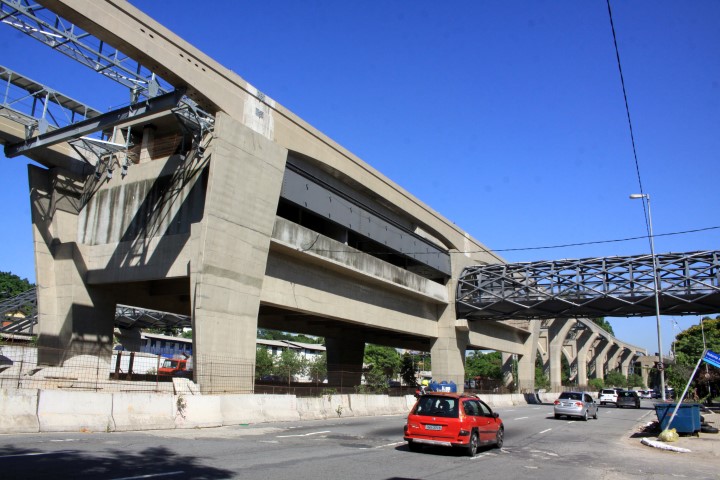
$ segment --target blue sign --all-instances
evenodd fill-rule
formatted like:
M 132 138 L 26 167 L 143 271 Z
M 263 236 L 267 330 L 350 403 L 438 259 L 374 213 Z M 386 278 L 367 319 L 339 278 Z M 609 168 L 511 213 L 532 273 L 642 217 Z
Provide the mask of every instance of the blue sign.
M 716 367 L 720 368 L 720 354 L 716 353 L 712 351 L 708 350 L 702 360 Z

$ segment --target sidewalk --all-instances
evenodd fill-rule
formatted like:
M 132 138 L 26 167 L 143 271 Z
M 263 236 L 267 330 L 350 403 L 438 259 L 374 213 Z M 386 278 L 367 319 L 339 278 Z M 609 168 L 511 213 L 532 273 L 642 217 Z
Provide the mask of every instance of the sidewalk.
M 686 449 L 691 452 L 681 453 L 676 451 L 668 450 L 664 450 L 645 445 L 640 445 L 649 451 L 656 451 L 661 454 L 672 455 L 681 455 L 689 460 L 693 458 L 702 459 L 703 461 L 714 459 L 720 466 L 720 433 L 704 433 L 700 432 L 699 436 L 681 435 L 678 441 L 674 442 L 656 442 L 660 445 L 664 445 L 673 448 Z M 656 441 L 661 430 L 654 415 L 648 417 L 646 421 L 635 426 L 627 439 L 632 443 L 639 444 L 642 439 Z M 701 412 L 702 415 L 707 423 L 716 428 L 720 427 L 720 414 L 708 412 Z

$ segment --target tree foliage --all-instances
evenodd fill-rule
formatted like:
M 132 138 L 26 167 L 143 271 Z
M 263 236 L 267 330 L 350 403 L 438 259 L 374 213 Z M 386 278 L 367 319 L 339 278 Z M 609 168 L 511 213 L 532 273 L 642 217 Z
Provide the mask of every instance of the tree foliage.
M 400 370 L 402 362 L 399 353 L 394 348 L 369 344 L 367 344 L 365 349 L 364 358 L 364 362 L 370 369 L 370 371 L 380 372 L 384 376 L 386 381 L 397 376 Z
M 324 381 L 327 377 L 327 357 L 325 352 L 321 353 L 323 354 L 317 356 L 307 364 L 307 372 L 310 378 L 313 382 L 318 383 Z
M 466 379 L 478 377 L 497 379 L 502 379 L 502 358 L 500 352 L 493 352 L 485 353 L 478 351 L 474 351 L 466 356 L 465 365 Z
M 36 286 L 25 279 L 20 277 L 9 272 L 0 272 L 0 300 L 2 300 L 16 296 Z
M 267 349 L 262 347 L 256 349 L 256 359 L 255 378 L 260 379 L 263 377 L 268 376 L 273 374 L 274 365 L 274 361 L 272 353 Z
M 280 356 L 276 359 L 275 364 L 274 373 L 284 380 L 290 382 L 293 376 L 305 374 L 306 369 L 306 361 L 302 356 L 292 349 L 286 349 L 281 352 Z
M 621 372 L 613 371 L 608 373 L 605 377 L 605 383 L 608 385 L 623 388 L 627 386 L 627 379 Z
M 417 371 L 414 359 L 408 352 L 405 352 L 402 357 L 402 362 L 400 371 L 400 375 L 402 380 L 405 385 L 412 386 L 417 386 Z
M 704 317 L 701 325 L 692 326 L 677 335 L 674 344 L 675 364 L 668 367 L 666 371 L 666 383 L 677 391 L 682 392 L 687 384 L 694 369 L 703 352 L 703 332 L 706 348 L 720 354 L 720 315 L 715 318 Z M 706 364 L 699 368 L 694 379 L 690 391 L 697 389 L 698 395 L 702 398 L 715 398 L 720 392 L 720 369 Z

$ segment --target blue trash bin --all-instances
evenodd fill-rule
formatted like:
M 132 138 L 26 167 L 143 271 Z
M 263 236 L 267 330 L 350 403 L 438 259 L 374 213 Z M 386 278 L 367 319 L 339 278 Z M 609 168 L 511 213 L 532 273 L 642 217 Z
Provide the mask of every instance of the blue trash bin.
M 696 403 L 682 403 L 678 409 L 676 415 L 671 424 L 669 424 L 672 414 L 677 404 L 655 404 L 656 414 L 662 430 L 671 428 L 675 428 L 678 433 L 693 434 L 700 431 L 701 427 L 700 405 Z

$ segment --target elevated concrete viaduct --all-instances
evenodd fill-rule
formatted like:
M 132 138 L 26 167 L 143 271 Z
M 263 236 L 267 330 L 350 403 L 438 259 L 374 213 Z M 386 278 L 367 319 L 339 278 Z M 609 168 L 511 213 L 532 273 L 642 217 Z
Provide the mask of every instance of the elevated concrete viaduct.
M 254 367 L 257 327 L 326 336 L 329 369 L 350 372 L 341 381 L 359 383 L 365 342 L 431 352 L 433 376 L 463 385 L 466 349 L 487 349 L 503 351 L 506 364 L 517 357 L 517 387 L 531 390 L 538 345 L 545 331 L 552 383 L 558 385 L 560 359 L 568 333 L 579 321 L 553 321 L 546 331 L 535 320 L 469 321 L 456 315 L 455 303 L 456 282 L 462 270 L 469 265 L 501 263 L 503 259 L 396 184 L 251 85 L 125 1 L 43 0 L 37 2 L 129 56 L 186 94 L 212 117 L 210 124 L 194 130 L 180 119 L 177 109 L 153 113 L 141 118 L 120 118 L 111 125 L 124 135 L 116 144 L 129 143 L 128 150 L 100 154 L 96 165 L 80 154 L 82 149 L 64 142 L 21 152 L 47 168 L 28 167 L 38 289 L 39 344 L 64 353 L 42 357 L 41 363 L 57 365 L 78 352 L 110 357 L 115 305 L 126 304 L 192 316 L 196 381 L 203 392 L 252 391 L 252 374 L 229 381 L 228 361 L 240 368 Z M 590 334 L 574 338 L 577 375 L 582 381 L 587 363 L 592 358 L 602 377 L 608 350 L 613 344 L 629 360 L 638 352 L 584 322 Z M 3 144 L 16 146 L 25 142 L 24 130 L 1 118 Z M 608 345 L 600 349 L 591 345 L 599 337 Z

